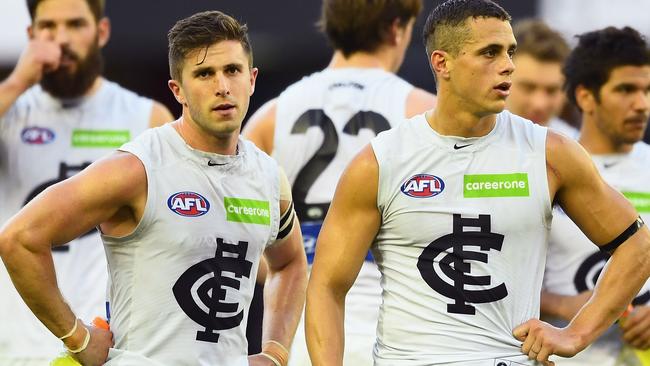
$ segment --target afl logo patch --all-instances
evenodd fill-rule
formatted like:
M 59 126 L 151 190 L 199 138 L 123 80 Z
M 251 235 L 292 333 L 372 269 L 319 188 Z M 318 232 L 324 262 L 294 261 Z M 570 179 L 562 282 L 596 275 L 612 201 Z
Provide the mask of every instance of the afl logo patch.
M 413 176 L 404 182 L 401 187 L 401 192 L 408 196 L 418 198 L 426 198 L 433 197 L 441 193 L 445 187 L 444 181 L 440 178 L 436 176 L 427 174 L 418 174 Z
M 38 127 L 27 127 L 22 130 L 21 134 L 21 138 L 24 143 L 29 144 L 40 145 L 47 144 L 55 140 L 55 133 L 51 129 Z
M 179 215 L 187 217 L 197 217 L 206 214 L 210 208 L 210 204 L 206 198 L 197 193 L 188 191 L 176 193 L 170 196 L 167 202 L 168 207 L 174 212 Z

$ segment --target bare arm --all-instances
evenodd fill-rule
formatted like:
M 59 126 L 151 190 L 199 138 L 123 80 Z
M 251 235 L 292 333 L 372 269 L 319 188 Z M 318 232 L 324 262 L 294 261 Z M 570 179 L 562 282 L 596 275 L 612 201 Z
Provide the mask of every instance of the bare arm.
M 263 344 L 262 349 L 263 355 L 249 356 L 250 365 L 273 365 L 268 356 L 274 357 L 284 366 L 288 355 L 288 350 L 293 340 L 300 318 L 304 304 L 307 281 L 307 262 L 303 248 L 301 232 L 298 220 L 295 216 L 291 216 L 293 223 L 291 230 L 287 236 L 279 239 L 265 250 L 265 255 L 259 266 L 266 266 L 268 275 L 264 290 Z M 290 209 L 291 200 L 289 195 L 287 200 L 280 200 L 280 209 L 283 214 Z
M 518 338 L 527 337 L 522 349 L 528 354 L 531 348 L 534 352 L 539 344 L 542 349 L 536 359 L 546 359 L 549 354 L 572 356 L 600 336 L 621 315 L 650 275 L 650 231 L 644 226 L 616 249 L 595 286 L 593 295 L 572 320 L 568 327 L 562 330 L 550 329 L 538 321 L 532 320 L 517 328 L 514 333 Z M 563 136 L 549 131 L 547 142 L 547 163 L 551 193 L 569 216 L 587 236 L 593 242 L 600 246 L 605 245 L 620 235 L 634 222 L 638 215 L 630 203 L 619 193 L 603 181 L 587 153 L 575 142 Z
M 344 342 L 344 323 L 345 297 L 356 278 L 369 248 L 380 227 L 380 214 L 376 204 L 378 184 L 378 164 L 369 144 L 355 157 L 341 177 L 331 206 L 319 235 L 315 259 L 308 287 L 306 315 L 306 337 L 312 365 L 342 365 Z
M 242 134 L 259 148 L 269 155 L 273 153 L 277 99 L 272 99 L 266 103 L 253 114 L 244 127 Z
M 149 124 L 150 128 L 161 126 L 166 123 L 174 120 L 173 116 L 166 106 L 154 100 L 153 104 Z
M 406 112 L 406 117 L 409 118 L 434 108 L 436 104 L 437 98 L 435 95 L 424 90 L 419 88 L 414 88 L 409 94 L 407 98 Z
M 28 204 L 5 225 L 0 232 L 0 255 L 18 291 L 31 310 L 55 336 L 61 337 L 72 329 L 76 318 L 58 290 L 51 252 L 52 246 L 66 243 L 115 216 L 125 217 L 124 211 L 132 212 L 133 201 L 146 199 L 146 178 L 143 167 L 137 158 L 127 153 L 118 152 L 93 164 L 77 175 L 47 189 Z M 92 330 L 91 345 L 86 352 L 79 353 L 80 359 L 88 355 L 105 359 L 107 351 L 106 340 L 110 341 L 110 333 L 102 335 Z M 79 348 L 85 337 L 85 329 L 81 325 L 74 335 L 64 341 L 70 349 Z M 135 228 L 135 219 L 132 215 L 130 221 L 122 219 L 122 226 L 130 225 Z M 96 364 L 96 358 L 90 358 L 86 364 Z M 100 357 L 89 352 L 101 352 Z
M 18 97 L 33 85 L 39 82 L 45 72 L 58 68 L 61 52 L 60 48 L 55 42 L 44 40 L 31 40 L 21 55 L 18 62 L 9 77 L 0 84 L 0 118 L 4 115 L 14 103 Z
M 553 317 L 568 321 L 572 320 L 573 318 L 589 299 L 592 295 L 592 291 L 585 291 L 576 295 L 562 295 L 553 293 L 543 290 L 541 294 L 540 305 L 540 311 L 542 315 L 550 316 Z

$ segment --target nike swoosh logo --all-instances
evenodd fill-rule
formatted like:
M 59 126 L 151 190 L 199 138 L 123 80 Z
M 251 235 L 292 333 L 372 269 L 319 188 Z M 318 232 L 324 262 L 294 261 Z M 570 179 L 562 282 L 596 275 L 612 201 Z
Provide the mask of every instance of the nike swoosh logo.
M 608 169 L 618 164 L 620 162 L 615 162 L 613 163 L 607 163 L 609 164 L 605 163 L 603 164 L 604 168 Z
M 472 145 L 473 144 L 462 145 L 458 146 L 460 145 L 454 144 L 454 149 L 456 149 L 456 150 L 464 148 Z
M 210 160 L 208 162 L 208 166 L 222 166 L 227 164 L 224 163 L 215 163 Z

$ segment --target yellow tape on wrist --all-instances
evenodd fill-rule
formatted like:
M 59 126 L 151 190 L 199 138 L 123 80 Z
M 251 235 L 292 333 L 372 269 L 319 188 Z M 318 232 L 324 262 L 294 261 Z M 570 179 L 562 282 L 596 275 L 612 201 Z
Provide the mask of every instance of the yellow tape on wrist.
M 71 349 L 66 346 L 66 347 L 68 351 L 69 352 L 73 354 L 77 354 L 84 351 L 87 347 L 89 343 L 90 339 L 90 332 L 88 328 L 84 326 L 85 332 L 86 330 L 86 335 L 83 342 L 81 346 L 75 349 Z
M 274 340 L 270 340 L 265 342 L 262 348 L 262 354 L 269 358 L 275 363 L 275 366 L 286 366 L 288 362 L 289 353 L 286 347 L 280 343 Z
M 61 340 L 64 340 L 70 337 L 76 332 L 78 325 L 78 318 L 75 318 L 75 322 L 72 329 L 66 334 L 60 337 L 57 337 Z

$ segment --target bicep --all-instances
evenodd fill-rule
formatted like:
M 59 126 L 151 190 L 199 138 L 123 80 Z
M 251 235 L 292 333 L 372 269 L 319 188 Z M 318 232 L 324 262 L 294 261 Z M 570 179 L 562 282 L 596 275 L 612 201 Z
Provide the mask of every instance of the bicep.
M 143 167 L 137 158 L 127 153 L 118 152 L 91 165 L 80 173 L 45 190 L 31 201 L 7 224 L 7 228 L 20 236 L 26 245 L 60 245 L 75 239 L 116 214 L 119 209 L 129 205 L 134 196 L 142 191 L 141 186 L 146 184 Z
M 557 145 L 550 159 L 559 181 L 555 200 L 592 242 L 599 246 L 605 245 L 615 238 L 631 225 L 638 215 L 634 208 L 626 198 L 603 180 L 587 152 L 575 143 L 569 143 L 565 141 Z M 557 136 L 550 139 L 557 139 Z
M 333 200 L 318 238 L 312 278 L 327 283 L 330 287 L 343 291 L 347 291 L 354 281 L 380 226 L 381 217 L 376 203 L 378 183 L 378 166 L 372 148 L 368 145 L 362 151 L 349 165 L 339 181 Z

